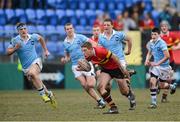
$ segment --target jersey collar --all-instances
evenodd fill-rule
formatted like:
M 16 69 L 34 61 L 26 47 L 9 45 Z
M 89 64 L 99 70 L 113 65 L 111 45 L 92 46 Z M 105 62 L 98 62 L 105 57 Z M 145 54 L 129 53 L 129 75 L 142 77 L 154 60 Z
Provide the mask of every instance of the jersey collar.
M 65 39 L 65 42 L 70 43 L 72 43 L 77 36 L 74 32 L 74 38 L 72 40 L 68 40 L 67 36 Z
M 111 40 L 112 36 L 116 34 L 116 31 L 114 29 L 112 34 L 111 34 L 110 38 Z M 106 37 L 105 33 L 103 33 L 102 36 L 107 39 L 107 35 Z

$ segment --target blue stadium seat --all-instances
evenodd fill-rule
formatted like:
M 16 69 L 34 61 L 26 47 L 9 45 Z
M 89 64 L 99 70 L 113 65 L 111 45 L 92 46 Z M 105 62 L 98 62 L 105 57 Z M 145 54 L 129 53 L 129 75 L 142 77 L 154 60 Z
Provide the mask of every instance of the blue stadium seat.
M 96 10 L 95 12 L 96 16 L 101 15 L 104 13 L 102 10 Z
M 158 11 L 154 9 L 151 13 L 152 17 L 152 18 L 154 21 L 155 22 L 155 26 L 159 26 L 159 12 Z
M 17 17 L 24 15 L 25 13 L 23 9 L 15 9 L 15 13 Z
M 8 47 L 10 44 L 10 39 L 9 41 L 5 41 L 4 44 L 4 52 L 5 54 Z
M 88 8 L 92 10 L 96 10 L 97 6 L 96 2 L 94 1 L 92 1 L 88 3 L 89 7 Z
M 56 0 L 47 0 L 48 9 L 49 8 L 56 8 Z
M 87 18 L 86 22 L 87 24 L 85 25 L 93 25 L 94 22 L 96 18 L 96 15 L 94 11 L 89 9 L 85 11 L 85 15 Z M 98 14 L 100 14 L 99 12 Z M 97 12 L 97 11 L 96 10 L 96 12 Z
M 80 18 L 78 17 L 84 17 L 84 11 L 82 10 L 76 10 L 75 13 L 76 13 L 76 17 Z
M 4 10 L 2 9 L 0 9 L 0 25 L 5 25 L 7 22 L 6 16 Z
M 22 9 L 16 9 L 15 11 L 16 17 L 17 17 L 19 22 L 27 23 L 28 21 L 27 17 L 24 10 Z
M 85 26 L 80 26 L 82 25 L 78 26 L 75 26 L 75 29 L 77 33 L 84 33 L 85 28 L 83 27 Z
M 106 3 L 104 2 L 99 2 L 98 5 L 98 9 L 103 10 L 103 11 L 107 10 L 106 7 Z
M 124 4 L 122 3 L 117 3 L 117 10 L 124 11 L 125 9 Z
M 108 10 L 109 11 L 113 11 L 117 8 L 116 7 L 114 2 L 110 2 L 107 4 Z
M 4 54 L 5 52 L 4 46 L 4 42 L 2 41 L 0 41 L 0 54 Z
M 59 9 L 64 9 L 64 10 L 68 8 L 68 1 L 66 0 L 56 0 L 56 8 Z
M 59 41 L 57 44 L 57 55 L 60 56 L 64 56 L 64 50 L 63 41 Z
M 78 9 L 78 2 L 75 0 L 68 0 L 69 4 L 69 7 L 67 8 L 74 10 Z
M 36 24 L 36 13 L 34 9 L 26 9 L 25 12 L 28 19 L 28 22 L 32 24 Z
M 37 9 L 36 12 L 37 23 L 35 24 L 46 25 L 47 24 L 47 20 L 45 12 L 45 10 L 41 9 Z
M 15 27 L 14 25 L 6 25 L 4 26 L 5 36 L 10 36 L 10 37 L 16 32 Z
M 88 24 L 88 19 L 86 17 L 82 17 L 84 18 L 79 19 L 79 25 L 83 26 L 87 26 Z
M 126 0 L 125 2 L 125 6 L 128 8 L 132 6 L 133 4 L 133 0 Z
M 56 14 L 60 20 L 62 18 L 66 15 L 66 11 L 65 10 L 58 9 L 56 10 Z
M 72 25 L 77 25 L 78 23 L 78 18 L 75 16 L 69 18 L 70 23 L 74 24 Z M 80 19 L 80 18 L 79 17 L 79 19 Z
M 65 35 L 65 33 L 64 26 L 62 25 L 58 25 L 57 27 L 56 25 L 56 30 L 59 34 L 64 35 Z
M 37 33 L 37 29 L 36 26 L 32 25 L 28 25 L 29 34 L 30 33 Z
M 145 11 L 151 12 L 153 10 L 152 3 L 146 2 L 145 5 Z
M 58 9 L 57 11 L 56 9 L 56 15 L 58 16 L 59 24 L 61 25 L 65 25 L 63 24 L 67 23 L 68 19 L 68 17 L 66 17 L 66 12 L 67 11 Z
M 42 34 L 43 36 L 46 32 L 46 27 L 43 25 L 37 25 L 36 28 L 38 33 Z
M 93 10 L 88 9 L 86 10 L 85 11 L 85 16 L 87 17 L 91 17 L 96 16 Z
M 13 9 L 5 9 L 5 13 L 7 18 L 7 20 L 9 24 L 16 24 L 18 21 L 18 19 L 15 15 L 15 13 Z
M 86 2 L 82 1 L 80 2 L 79 3 L 79 9 L 84 10 L 87 8 Z
M 86 26 L 85 28 L 85 32 L 88 33 L 92 33 L 92 26 Z
M 55 12 L 55 11 L 51 9 L 47 9 L 49 10 L 46 10 L 46 15 L 48 20 L 48 24 L 53 25 L 57 25 L 58 23 L 58 17 Z
M 49 41 L 48 40 L 46 44 L 49 51 L 52 55 L 56 55 L 58 50 L 57 49 L 57 42 Z
M 75 14 L 74 10 L 67 9 L 66 12 L 66 16 L 69 17 L 75 16 Z
M 55 26 L 49 25 L 47 25 L 46 28 L 46 32 L 49 34 L 57 33 Z
M 4 34 L 4 26 L 1 26 L 0 24 L 0 36 L 3 36 Z

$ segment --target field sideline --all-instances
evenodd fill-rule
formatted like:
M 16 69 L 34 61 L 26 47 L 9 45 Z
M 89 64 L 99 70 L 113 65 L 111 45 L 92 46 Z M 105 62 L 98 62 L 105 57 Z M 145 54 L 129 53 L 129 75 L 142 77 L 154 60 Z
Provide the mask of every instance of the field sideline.
M 135 90 L 137 101 L 137 107 L 135 111 L 128 111 L 129 103 L 127 99 L 123 96 L 118 93 L 120 92 L 116 89 L 111 92 L 114 100 L 117 104 L 121 114 L 113 115 L 103 115 L 102 113 L 107 111 L 108 107 L 102 110 L 92 108 L 97 104 L 82 90 L 53 90 L 56 95 L 58 103 L 58 109 L 52 109 L 50 105 L 43 103 L 38 94 L 35 90 L 33 91 L 0 91 L 0 121 L 6 121 L 4 120 L 13 121 L 33 121 L 31 120 L 37 121 L 41 120 L 42 121 L 100 121 L 129 121 L 133 120 L 138 121 L 180 121 L 180 89 L 178 89 L 174 95 L 169 95 L 169 103 L 158 103 L 158 108 L 152 110 L 147 108 L 150 102 L 150 96 L 149 89 L 137 89 Z M 160 101 L 160 94 L 158 97 L 158 101 Z

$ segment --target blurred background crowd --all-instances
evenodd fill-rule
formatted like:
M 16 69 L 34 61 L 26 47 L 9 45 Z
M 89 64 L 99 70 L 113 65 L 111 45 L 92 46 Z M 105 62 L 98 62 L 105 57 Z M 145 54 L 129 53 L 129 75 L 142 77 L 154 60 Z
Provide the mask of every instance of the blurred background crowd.
M 43 35 L 47 41 L 47 45 L 52 53 L 59 56 L 63 55 L 62 43 L 65 34 L 64 29 L 64 23 L 71 22 L 75 26 L 76 32 L 85 34 L 90 35 L 92 32 L 92 27 L 97 24 L 101 26 L 104 19 L 111 18 L 114 22 L 114 29 L 119 30 L 127 31 L 131 30 L 135 30 L 143 32 L 147 30 L 151 29 L 156 26 L 158 27 L 160 22 L 163 20 L 167 20 L 170 24 L 172 30 L 180 30 L 180 0 L 0 0 L 0 54 L 4 54 L 8 44 L 7 40 L 10 41 L 10 38 L 17 34 L 16 32 L 15 25 L 18 22 L 22 22 L 27 23 L 28 27 L 30 33 L 38 33 Z M 39 52 L 41 52 L 40 47 L 39 48 Z M 103 33 L 103 26 L 102 28 L 101 28 Z

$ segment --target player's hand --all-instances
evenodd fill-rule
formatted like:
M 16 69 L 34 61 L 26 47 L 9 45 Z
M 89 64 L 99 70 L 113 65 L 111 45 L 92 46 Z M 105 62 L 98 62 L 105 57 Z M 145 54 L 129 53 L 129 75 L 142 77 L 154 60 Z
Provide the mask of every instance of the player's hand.
M 125 70 L 123 73 L 125 78 L 126 78 L 130 79 L 130 75 L 128 71 L 129 70 Z
M 126 51 L 125 54 L 126 55 L 130 55 L 131 52 L 130 51 Z
M 150 66 L 150 61 L 148 60 L 149 61 L 145 61 L 145 64 L 144 62 L 145 66 Z
M 100 74 L 102 72 L 100 71 L 102 70 L 97 70 L 96 73 L 97 78 Z
M 21 46 L 21 44 L 19 43 L 17 43 L 14 48 L 16 50 L 20 48 Z
M 65 58 L 66 57 L 62 57 L 60 60 L 61 64 L 65 64 L 67 62 Z
M 75 69 L 78 71 L 83 71 L 83 70 L 79 64 Z
M 45 50 L 44 54 L 46 58 L 50 55 L 50 52 L 47 50 Z

